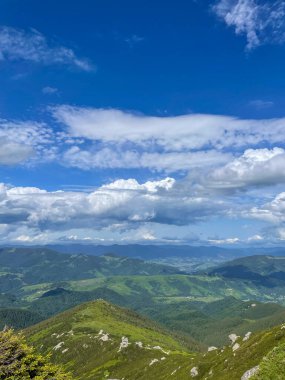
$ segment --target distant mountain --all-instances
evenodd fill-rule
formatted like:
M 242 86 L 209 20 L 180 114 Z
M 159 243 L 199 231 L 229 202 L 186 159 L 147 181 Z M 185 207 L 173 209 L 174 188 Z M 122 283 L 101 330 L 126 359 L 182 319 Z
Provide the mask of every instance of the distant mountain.
M 45 354 L 51 353 L 51 360 L 62 365 L 64 369 L 71 371 L 74 379 L 79 380 L 115 379 L 168 380 L 205 379 L 222 380 L 267 380 L 284 379 L 285 333 L 285 325 L 280 325 L 253 335 L 250 330 L 240 337 L 233 328 L 228 338 L 228 343 L 223 348 L 209 347 L 207 352 L 201 354 L 188 351 L 179 340 L 167 331 L 162 329 L 152 322 L 126 309 L 120 308 L 104 301 L 98 301 L 84 304 L 47 320 L 25 330 L 28 341 L 36 347 L 38 351 Z
M 132 259 L 111 254 L 98 257 L 79 254 L 68 254 L 64 255 L 46 248 L 2 248 L 0 251 L 0 265 L 1 269 L 0 278 L 0 292 L 12 292 L 25 284 L 34 284 L 48 282 L 75 280 L 105 276 L 128 275 L 162 275 L 179 273 L 183 273 L 176 268 L 162 264 L 146 263 L 139 259 Z
M 248 251 L 236 249 L 230 249 L 212 246 L 202 246 L 178 245 L 146 245 L 136 244 L 120 245 L 116 244 L 112 245 L 99 245 L 77 244 L 64 244 L 50 245 L 47 247 L 63 253 L 80 253 L 98 256 L 107 253 L 114 253 L 120 255 L 147 260 L 161 259 L 169 257 L 196 258 L 213 258 L 211 259 L 219 258 L 224 260 L 228 260 L 248 254 L 250 254 Z
M 256 255 L 258 256 L 253 256 L 237 259 L 218 266 L 208 271 L 209 275 L 218 275 L 226 278 L 248 280 L 267 287 L 274 287 L 285 283 L 285 256 L 280 257 L 264 255 Z
M 259 248 L 228 248 L 212 246 L 171 245 L 149 245 L 135 244 L 121 245 L 117 244 L 111 245 L 78 244 L 74 243 L 72 244 L 60 244 L 48 245 L 47 247 L 59 252 L 68 253 L 80 253 L 98 256 L 107 253 L 113 253 L 124 256 L 138 258 L 145 260 L 164 259 L 162 258 L 173 257 L 205 259 L 220 259 L 224 261 L 231 260 L 240 257 L 255 255 L 267 255 L 280 256 L 285 255 L 285 247 L 275 248 L 274 247 L 270 248 L 263 247 Z

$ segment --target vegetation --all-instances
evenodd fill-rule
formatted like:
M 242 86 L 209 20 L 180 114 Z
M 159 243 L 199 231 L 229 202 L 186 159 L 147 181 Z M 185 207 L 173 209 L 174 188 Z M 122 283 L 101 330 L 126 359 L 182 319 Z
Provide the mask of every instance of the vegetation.
M 63 254 L 44 248 L 4 248 L 0 250 L 0 285 L 3 292 L 12 292 L 20 288 L 26 284 L 35 284 L 49 282 L 75 280 L 105 276 L 113 276 L 125 274 L 128 275 L 140 275 L 138 274 L 151 275 L 160 274 L 164 275 L 176 273 L 182 273 L 174 267 L 158 264 L 148 263 L 138 259 L 131 259 L 110 254 L 98 257 L 80 254 L 76 255 L 67 254 Z
M 41 352 L 46 353 L 52 352 L 52 360 L 57 363 L 63 363 L 65 368 L 71 371 L 76 379 L 102 379 L 106 378 L 119 379 L 133 379 L 140 378 L 140 373 L 143 379 L 166 379 L 179 363 L 190 361 L 193 356 L 178 338 L 169 332 L 164 330 L 153 322 L 129 310 L 112 305 L 104 301 L 99 301 L 86 303 L 49 319 L 27 329 L 25 333 L 30 343 L 36 346 Z
M 281 325 L 255 334 L 246 334 L 242 336 L 232 336 L 232 344 L 229 339 L 227 345 L 220 349 L 213 347 L 206 353 L 191 353 L 181 342 L 178 336 L 174 336 L 168 331 L 162 329 L 152 322 L 126 309 L 120 308 L 102 301 L 98 301 L 84 304 L 32 327 L 24 331 L 30 341 L 43 353 L 52 352 L 52 360 L 56 363 L 63 363 L 65 367 L 73 373 L 74 378 L 80 380 L 112 378 L 130 380 L 134 379 L 151 380 L 178 379 L 185 380 L 191 378 L 191 370 L 195 369 L 195 379 L 232 380 L 239 380 L 250 369 L 259 366 L 259 376 L 255 379 L 269 380 L 284 379 L 283 374 L 285 335 L 285 326 Z M 121 342 L 128 342 L 124 346 Z
M 19 334 L 14 334 L 12 330 L 8 330 L 0 332 L 0 379 L 11 380 L 21 379 L 26 380 L 30 379 L 41 380 L 70 380 L 72 379 L 70 375 L 63 372 L 59 366 L 49 362 L 48 358 L 35 352 L 34 348 L 27 345 L 24 337 Z
M 25 332 L 29 342 L 33 344 L 42 355 L 51 355 L 52 362 L 63 365 L 77 380 L 100 379 L 188 379 L 194 367 L 195 378 L 225 380 L 231 372 L 231 380 L 240 379 L 246 371 L 256 368 L 256 379 L 279 379 L 279 372 L 285 341 L 283 325 L 274 327 L 285 322 L 285 259 L 266 256 L 247 257 L 235 260 L 203 273 L 188 275 L 166 265 L 155 264 L 109 254 L 102 257 L 61 254 L 45 249 L 3 249 L 0 253 L 0 329 L 7 325 L 20 329 L 30 326 Z M 233 350 L 233 345 L 229 345 L 228 335 L 237 334 L 238 349 Z M 255 333 L 248 339 L 242 340 L 248 331 Z M 205 354 L 209 346 L 218 347 Z

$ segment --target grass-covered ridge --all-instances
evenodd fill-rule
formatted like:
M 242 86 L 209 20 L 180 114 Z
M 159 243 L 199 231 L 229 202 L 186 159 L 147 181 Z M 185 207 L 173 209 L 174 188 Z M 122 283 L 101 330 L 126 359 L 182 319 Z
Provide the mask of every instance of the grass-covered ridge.
M 154 323 L 129 310 L 112 305 L 102 300 L 86 303 L 49 319 L 30 328 L 25 331 L 28 341 L 45 354 L 51 352 L 54 362 L 63 364 L 66 370 L 71 371 L 75 379 L 92 379 L 117 378 L 134 379 L 141 377 L 137 374 L 142 374 L 142 379 L 165 379 L 180 364 L 191 361 L 194 355 L 189 353 L 185 346 L 168 332 L 162 329 Z

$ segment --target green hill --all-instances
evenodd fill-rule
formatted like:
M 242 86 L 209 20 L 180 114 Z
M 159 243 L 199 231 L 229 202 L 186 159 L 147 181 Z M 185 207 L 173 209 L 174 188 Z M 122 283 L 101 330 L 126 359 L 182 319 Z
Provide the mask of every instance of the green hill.
M 221 300 L 210 302 L 186 302 L 167 304 L 154 305 L 139 309 L 139 312 L 144 314 L 170 329 L 191 337 L 203 344 L 209 346 L 221 346 L 227 343 L 229 334 L 234 330 L 239 335 L 243 335 L 248 331 L 256 332 L 279 324 L 285 322 L 285 308 L 277 304 L 268 303 L 264 304 L 256 301 L 244 302 L 231 297 L 228 297 Z
M 86 303 L 56 316 L 29 328 L 25 332 L 29 342 L 36 346 L 41 353 L 52 352 L 52 361 L 63 364 L 65 369 L 72 372 L 75 379 L 85 380 L 90 379 L 162 379 L 171 378 L 171 373 L 178 367 L 183 364 L 184 368 L 185 379 L 190 377 L 185 373 L 189 373 L 191 362 L 194 355 L 189 353 L 185 347 L 175 338 L 170 333 L 163 330 L 154 323 L 129 310 L 112 305 L 102 300 Z
M 276 257 L 272 256 L 259 255 L 257 256 L 253 256 L 236 259 L 216 267 L 208 272 L 211 275 L 219 275 L 227 278 L 249 280 L 258 284 L 268 287 L 284 286 L 285 280 L 285 256 Z
M 94 379 L 157 380 L 178 379 L 185 380 L 191 378 L 207 380 L 234 380 L 247 379 L 248 371 L 256 372 L 257 377 L 252 379 L 266 380 L 285 379 L 283 365 L 285 358 L 285 324 L 254 334 L 249 332 L 239 337 L 233 328 L 227 345 L 219 349 L 211 347 L 207 353 L 199 354 L 189 353 L 180 340 L 150 321 L 129 310 L 115 306 L 104 301 L 88 302 L 29 328 L 25 332 L 29 342 L 35 346 L 40 353 L 44 354 L 51 353 L 53 362 L 61 364 L 65 370 L 70 371 L 75 379 L 82 380 Z

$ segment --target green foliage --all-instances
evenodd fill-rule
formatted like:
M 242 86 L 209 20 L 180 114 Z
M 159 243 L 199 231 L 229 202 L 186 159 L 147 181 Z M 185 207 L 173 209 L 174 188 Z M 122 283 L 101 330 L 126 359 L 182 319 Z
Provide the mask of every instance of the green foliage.
M 12 330 L 9 330 L 0 332 L 0 379 L 11 380 L 23 379 L 24 380 L 32 379 L 39 380 L 71 380 L 71 376 L 69 374 L 65 374 L 58 365 L 51 364 L 47 358 L 41 355 L 37 354 L 33 348 L 27 345 L 23 336 L 19 334 L 14 334 Z
M 274 348 L 259 364 L 259 369 L 257 374 L 251 380 L 285 380 L 284 364 L 285 366 L 285 345 L 284 343 Z
M 4 309 L 0 309 L 0 329 L 3 329 L 5 325 L 7 325 L 14 328 L 15 329 L 21 329 L 27 327 L 40 321 L 43 318 L 39 314 L 28 310 L 12 308 L 6 308 Z

